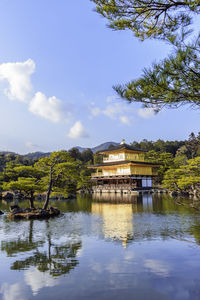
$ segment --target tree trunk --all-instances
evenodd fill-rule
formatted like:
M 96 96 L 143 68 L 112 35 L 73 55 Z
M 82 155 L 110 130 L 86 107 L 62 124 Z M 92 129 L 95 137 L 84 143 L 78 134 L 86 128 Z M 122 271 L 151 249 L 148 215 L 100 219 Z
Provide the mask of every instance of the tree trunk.
M 197 196 L 198 193 L 196 188 L 194 184 L 191 186 L 192 190 L 194 196 Z
M 34 197 L 33 192 L 31 192 L 30 201 L 30 208 L 34 209 L 35 208 L 34 205 Z
M 174 183 L 174 185 L 179 192 L 182 193 L 182 189 L 178 187 L 177 183 Z
M 44 203 L 43 209 L 46 210 L 48 206 L 49 202 L 49 198 L 52 190 L 52 167 L 50 170 L 49 181 L 49 185 L 48 190 L 46 196 L 45 205 Z

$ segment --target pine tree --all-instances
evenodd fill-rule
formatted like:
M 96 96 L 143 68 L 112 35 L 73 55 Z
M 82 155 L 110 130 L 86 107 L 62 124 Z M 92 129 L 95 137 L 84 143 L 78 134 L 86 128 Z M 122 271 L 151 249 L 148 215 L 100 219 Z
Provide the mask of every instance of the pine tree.
M 109 23 L 109 27 L 115 30 L 123 30 L 127 29 L 132 31 L 136 37 L 143 41 L 146 39 L 160 39 L 165 41 L 172 46 L 172 54 L 158 63 L 153 64 L 151 68 L 146 68 L 138 79 L 132 80 L 126 84 L 115 85 L 114 90 L 124 99 L 130 102 L 140 102 L 146 107 L 153 107 L 156 112 L 165 107 L 178 107 L 184 104 L 188 104 L 193 107 L 200 108 L 200 33 L 195 38 L 193 33 L 194 25 L 192 29 L 193 20 L 200 12 L 200 4 L 199 0 L 184 1 L 158 0 L 153 1 L 145 0 L 90 0 L 95 3 L 97 12 L 107 19 Z

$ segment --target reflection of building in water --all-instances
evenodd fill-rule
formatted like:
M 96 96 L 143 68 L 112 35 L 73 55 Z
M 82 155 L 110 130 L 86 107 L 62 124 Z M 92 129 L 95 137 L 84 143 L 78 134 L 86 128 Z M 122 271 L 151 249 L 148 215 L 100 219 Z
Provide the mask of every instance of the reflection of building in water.
M 133 235 L 133 206 L 130 204 L 120 204 L 100 203 L 92 203 L 92 213 L 94 213 L 102 215 L 103 221 L 103 228 L 102 228 L 105 238 L 109 238 L 118 240 L 122 241 L 123 244 L 125 248 L 126 247 L 128 239 L 130 239 Z
M 143 210 L 148 210 L 146 209 L 150 210 L 148 209 L 152 210 L 153 206 L 152 194 L 144 193 L 146 194 L 143 194 L 142 198 Z
M 137 195 L 126 194 L 108 193 L 100 194 L 102 193 L 94 193 L 93 195 L 92 193 L 92 198 L 94 201 L 97 200 L 103 202 L 110 202 L 121 203 L 119 202 L 126 203 L 137 203 L 138 197 Z

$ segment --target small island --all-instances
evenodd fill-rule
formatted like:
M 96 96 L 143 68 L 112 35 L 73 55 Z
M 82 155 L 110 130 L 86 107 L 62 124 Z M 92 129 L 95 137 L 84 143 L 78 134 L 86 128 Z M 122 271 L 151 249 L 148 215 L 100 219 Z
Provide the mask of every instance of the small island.
M 6 165 L 6 170 L 2 173 L 3 183 L 3 190 L 7 191 L 3 195 L 3 199 L 16 199 L 20 200 L 24 199 L 28 199 L 30 204 L 30 208 L 21 208 L 17 205 L 10 206 L 10 213 L 8 214 L 8 218 L 15 219 L 46 219 L 60 215 L 60 210 L 53 207 L 49 207 L 50 196 L 59 197 L 72 198 L 76 197 L 76 191 L 89 189 L 91 184 L 89 180 L 91 171 L 80 161 L 75 160 L 68 151 L 56 151 L 58 152 L 53 152 L 48 156 L 40 159 L 31 165 L 26 166 L 12 161 Z M 42 207 L 36 207 L 34 202 L 36 197 L 44 202 Z
M 17 205 L 14 205 L 10 207 L 10 213 L 8 214 L 8 218 L 15 220 L 25 219 L 29 220 L 38 219 L 48 219 L 52 217 L 55 217 L 60 215 L 60 210 L 56 208 L 52 207 L 48 208 L 50 209 L 32 208 L 24 208 L 26 209 L 21 208 Z

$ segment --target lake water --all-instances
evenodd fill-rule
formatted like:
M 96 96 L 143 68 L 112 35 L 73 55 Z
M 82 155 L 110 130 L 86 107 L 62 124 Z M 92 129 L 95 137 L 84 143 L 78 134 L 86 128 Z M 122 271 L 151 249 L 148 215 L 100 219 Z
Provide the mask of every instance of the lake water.
M 61 217 L 49 220 L 39 221 L 11 221 L 7 219 L 6 215 L 0 216 L 0 299 L 8 300 L 41 299 L 45 300 L 80 299 L 137 299 L 160 299 L 200 299 L 200 212 L 190 206 L 192 200 L 154 195 L 145 195 L 138 197 L 131 197 L 125 194 L 123 198 L 106 195 L 108 196 L 85 197 L 70 201 L 52 202 L 53 206 L 60 208 L 63 213 Z M 1 200 L 0 209 L 4 211 L 9 211 L 9 204 Z M 21 202 L 20 206 L 27 206 L 28 202 Z M 198 202 L 192 203 L 198 208 Z

